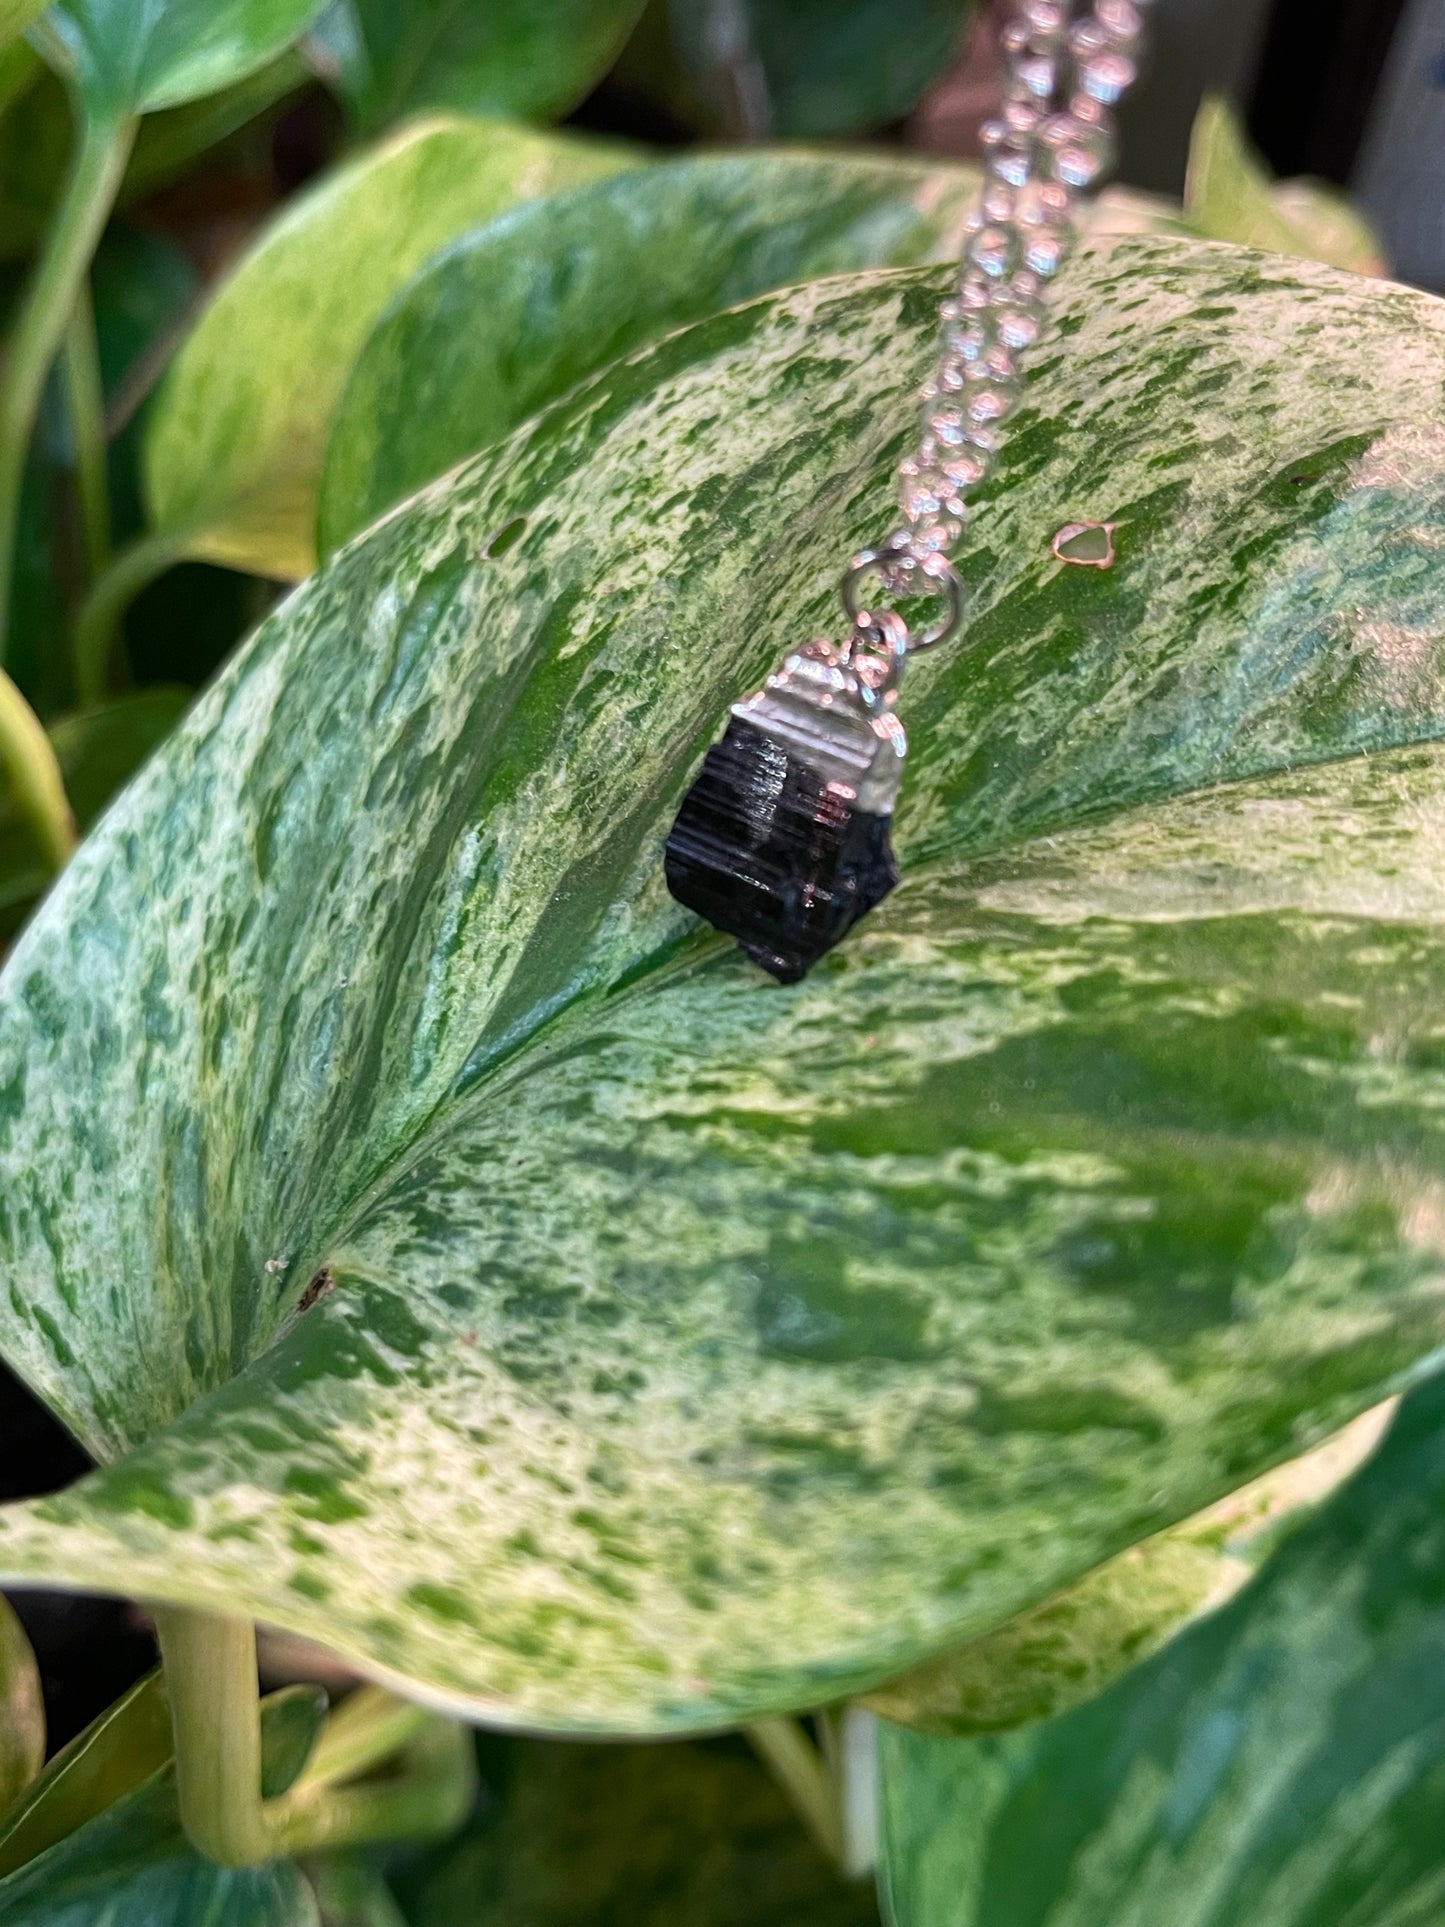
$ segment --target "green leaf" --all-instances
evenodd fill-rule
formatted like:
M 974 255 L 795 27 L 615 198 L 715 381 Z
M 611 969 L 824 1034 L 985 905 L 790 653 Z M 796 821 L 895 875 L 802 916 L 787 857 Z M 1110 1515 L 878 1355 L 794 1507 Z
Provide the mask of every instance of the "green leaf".
M 1187 1624 L 1231 1598 L 1288 1533 L 1303 1525 L 1330 1491 L 1356 1470 L 1376 1445 L 1395 1408 L 1393 1400 L 1364 1415 L 1311 1453 L 1277 1468 L 1206 1510 L 1131 1548 L 989 1636 L 914 1669 L 866 1696 L 865 1705 L 885 1718 L 933 1734 L 964 1735 L 1007 1731 L 1060 1714 L 1096 1696 L 1127 1670 L 1159 1650 Z
M 0 1816 L 14 1803 L 39 1771 L 44 1759 L 46 1726 L 39 1670 L 23 1626 L 7 1601 L 0 1596 Z
M 49 732 L 78 826 L 87 829 L 119 787 L 167 735 L 190 700 L 192 691 L 160 686 L 59 720 Z M 51 880 L 52 868 L 32 828 L 16 807 L 7 782 L 0 775 L 0 931 L 11 932 Z
M 980 178 L 974 168 L 883 159 L 780 153 L 709 156 L 628 174 L 515 210 L 432 259 L 390 304 L 358 359 L 336 417 L 322 486 L 319 545 L 325 555 L 400 499 L 505 433 L 598 368 L 676 328 L 785 284 L 872 265 L 903 265 L 953 257 Z
M 125 1927 L 258 1927 L 320 1927 L 312 1892 L 295 1865 L 286 1861 L 245 1869 L 223 1869 L 198 1857 L 185 1842 L 176 1813 L 172 1777 L 169 1772 L 129 1795 L 47 1852 L 0 1881 L 0 1904 L 7 1927 Z
M 328 1707 L 327 1693 L 320 1687 L 300 1682 L 268 1695 L 263 1702 L 262 1796 L 268 1800 L 286 1794 L 308 1763 L 325 1720 Z
M 1445 444 L 1435 424 L 1445 305 L 1422 294 L 1197 243 L 1135 239 L 1077 261 L 1061 286 L 1061 320 L 962 561 L 975 598 L 967 646 L 922 660 L 904 696 L 916 756 L 897 829 L 904 886 L 807 984 L 780 991 L 667 900 L 658 855 L 669 817 L 730 700 L 833 614 L 837 559 L 891 522 L 891 459 L 905 445 L 949 273 L 909 270 L 818 282 L 718 316 L 619 363 L 353 545 L 264 625 L 84 846 L 13 953 L 0 989 L 5 1352 L 106 1467 L 67 1493 L 0 1513 L 0 1572 L 214 1607 L 310 1635 L 384 1680 L 492 1721 L 620 1732 L 714 1725 L 864 1689 L 1007 1620 L 1374 1405 L 1442 1342 L 1439 1083 L 1445 815 Z M 1071 519 L 1116 524 L 1112 570 L 1057 565 L 1050 540 Z
M 1389 271 L 1381 240 L 1370 223 L 1341 192 L 1322 182 L 1306 178 L 1278 182 L 1270 191 L 1274 208 L 1298 236 L 1298 246 L 1291 251 L 1366 275 L 1385 276 Z
M 173 1757 L 171 1718 L 159 1669 L 142 1679 L 54 1757 L 0 1821 L 0 1877 L 13 1873 L 106 1812 L 170 1764 Z M 317 1687 L 296 1684 L 269 1695 L 263 1702 L 263 1794 L 272 1798 L 288 1790 L 311 1755 L 326 1712 L 326 1695 Z
M 89 828 L 114 793 L 170 733 L 192 698 L 193 691 L 175 686 L 159 686 L 134 693 L 93 710 L 76 713 L 57 722 L 50 732 L 77 821 L 82 828 Z
M 176 106 L 222 89 L 264 66 L 300 35 L 317 12 L 322 0 L 154 0 L 139 17 L 131 0 L 57 0 L 47 11 L 39 49 L 76 84 L 92 116 L 132 115 Z
M 371 134 L 404 116 L 426 110 L 550 119 L 572 109 L 608 71 L 642 11 L 643 0 L 493 0 L 481 7 L 464 0 L 339 0 L 322 19 L 317 34 L 329 72 L 361 129 Z
M 0 1876 L 10 1875 L 138 1787 L 172 1759 L 173 1749 L 170 1716 L 159 1671 L 147 1675 L 70 1742 L 28 1786 L 23 1799 L 4 1812 L 0 1825 Z
M 62 82 L 21 42 L 26 61 L 14 74 L 14 96 L 7 99 L 4 55 L 0 60 L 0 197 L 0 259 L 27 254 L 39 243 L 59 199 L 74 138 L 73 115 Z M 198 156 L 273 109 L 281 99 L 311 78 L 308 67 L 290 49 L 222 91 L 143 118 L 117 198 L 121 208 L 132 206 L 175 180 Z M 160 236 L 149 236 L 160 247 Z
M 970 0 L 671 0 L 675 37 L 681 61 L 715 125 L 750 134 L 821 138 L 869 133 L 905 116 L 957 50 Z
M 1213 239 L 1250 245 L 1294 257 L 1318 259 L 1356 272 L 1379 275 L 1386 271 L 1379 244 L 1367 221 L 1352 209 L 1346 197 L 1321 183 L 1305 180 L 1274 184 L 1260 159 L 1251 149 L 1227 101 L 1212 96 L 1203 102 L 1193 126 L 1184 207 L 1185 220 L 1200 234 Z
M 1154 1920 L 1182 1926 L 1396 1927 L 1437 1918 L 1445 1893 L 1445 1848 L 1438 1819 L 1445 1794 L 1445 1535 L 1445 1382 L 1438 1381 L 1407 1401 L 1380 1456 L 1285 1548 L 1241 1598 L 1089 1706 L 1029 1733 L 992 1741 L 937 1740 L 886 1728 L 882 1747 L 885 1889 L 895 1927 L 1096 1927 Z
M 0 119 L 0 258 L 11 260 L 29 254 L 39 240 L 58 203 L 74 138 L 73 121 L 62 84 L 38 59 L 13 71 L 14 83 Z
M 634 1927 L 773 1927 L 873 1927 L 877 1911 L 869 1885 L 844 1881 L 825 1859 L 774 1782 L 740 1741 L 614 1748 L 482 1738 L 478 1748 L 484 1792 L 473 1821 L 458 1838 L 413 1860 L 393 1880 L 406 1917 L 420 1927 L 573 1927 L 576 1922 L 627 1921 Z
M 313 565 L 317 486 L 326 437 L 349 370 L 386 301 L 437 248 L 517 202 L 615 171 L 629 158 L 618 146 L 579 138 L 537 135 L 504 124 L 442 119 L 416 124 L 339 170 L 287 208 L 222 287 L 172 366 L 149 416 L 144 472 L 153 520 L 159 528 L 188 533 L 189 553 L 275 577 L 301 576 Z
M 309 1872 L 323 1927 L 409 1927 L 394 1899 L 390 1886 L 370 1855 L 359 1853 L 330 1853 L 311 1862 Z
M 163 1927 L 317 1927 L 320 1921 L 312 1895 L 297 1867 L 287 1862 L 237 1870 L 223 1869 L 200 1859 L 187 1847 L 169 1808 L 160 1813 L 144 1789 L 0 1884 L 7 1927 Z
M 163 112 L 146 116 L 139 130 L 121 193 L 122 206 L 134 202 L 175 181 L 199 156 L 271 111 L 312 81 L 311 71 L 299 53 L 290 46 L 269 61 L 223 89 Z
M 0 48 L 17 38 L 47 4 L 47 0 L 0 0 Z

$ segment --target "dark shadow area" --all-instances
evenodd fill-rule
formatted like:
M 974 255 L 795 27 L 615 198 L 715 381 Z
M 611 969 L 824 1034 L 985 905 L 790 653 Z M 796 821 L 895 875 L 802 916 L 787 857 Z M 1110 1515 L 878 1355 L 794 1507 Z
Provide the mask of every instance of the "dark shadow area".
M 156 1663 L 155 1640 L 142 1614 L 130 1601 L 29 1589 L 6 1592 L 35 1650 L 45 1697 L 49 1753 L 53 1754 Z M 91 1461 L 67 1431 L 6 1366 L 0 1363 L 0 1503 L 38 1497 L 69 1485 L 91 1469 Z

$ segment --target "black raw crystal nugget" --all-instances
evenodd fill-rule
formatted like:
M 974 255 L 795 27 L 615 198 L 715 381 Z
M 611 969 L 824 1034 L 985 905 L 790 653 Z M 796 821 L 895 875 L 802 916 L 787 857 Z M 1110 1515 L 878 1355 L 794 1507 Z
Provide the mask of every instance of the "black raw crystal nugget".
M 868 705 L 833 645 L 815 642 L 791 658 L 760 694 L 735 706 L 725 735 L 707 753 L 701 772 L 685 797 L 666 843 L 667 885 L 675 898 L 736 939 L 747 954 L 782 982 L 795 982 L 893 888 L 898 879 L 890 842 L 891 813 L 906 746 L 890 704 Z

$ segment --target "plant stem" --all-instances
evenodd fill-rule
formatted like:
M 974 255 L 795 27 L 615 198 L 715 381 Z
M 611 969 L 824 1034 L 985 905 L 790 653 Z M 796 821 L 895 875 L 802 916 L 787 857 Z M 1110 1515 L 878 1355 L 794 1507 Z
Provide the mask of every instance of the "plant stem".
M 364 1685 L 351 1692 L 329 1717 L 298 1783 L 298 1789 L 331 1785 L 354 1778 L 391 1758 L 412 1741 L 435 1718 L 427 1710 L 377 1687 Z
M 469 1733 L 460 1724 L 429 1714 L 423 1728 L 411 1738 L 399 1756 L 397 1774 L 335 1789 L 305 1779 L 275 1806 L 270 1828 L 274 1851 L 297 1854 L 357 1845 L 379 1840 L 421 1840 L 443 1838 L 459 1825 L 472 1805 L 476 1774 Z
M 844 1851 L 843 1821 L 834 1783 L 823 1758 L 797 1719 L 779 1718 L 754 1722 L 743 1728 L 747 1738 L 784 1787 L 825 1853 L 837 1864 L 843 1863 Z
M 53 746 L 37 716 L 11 678 L 0 669 L 0 756 L 18 807 L 33 830 L 51 867 L 58 871 L 68 860 L 76 845 L 76 827 Z
M 104 404 L 91 289 L 87 278 L 78 290 L 63 342 L 62 364 L 74 451 L 77 490 L 90 584 L 102 574 L 110 560 L 111 531 Z
M 54 360 L 94 250 L 114 202 L 135 135 L 136 120 L 96 121 L 85 119 L 67 186 L 21 305 L 0 384 L 0 657 L 3 661 L 14 565 L 17 517 L 26 460 L 45 380 Z
M 261 1798 L 261 1733 L 254 1629 L 250 1621 L 172 1607 L 157 1607 L 154 1613 L 173 1725 L 180 1816 L 187 1835 L 199 1852 L 222 1866 L 242 1866 L 272 1859 L 274 1850 Z
M 105 698 L 109 661 L 118 622 L 126 607 L 139 592 L 185 555 L 189 531 L 172 529 L 145 536 L 123 549 L 94 583 L 76 619 L 74 635 L 74 662 L 78 707 L 90 708 Z
M 254 1629 L 250 1622 L 178 1607 L 154 1608 L 173 1723 L 178 1800 L 184 1829 L 196 1850 L 222 1866 L 243 1866 L 286 1855 L 383 1839 L 430 1839 L 449 1833 L 464 1818 L 474 1791 L 474 1766 L 469 1736 L 462 1727 L 370 1689 L 349 1716 L 339 1708 L 331 1740 L 324 1733 L 304 1774 L 287 1795 L 264 1802 L 261 1793 L 261 1734 Z M 338 1786 L 333 1781 L 396 1755 L 396 1770 L 382 1778 Z
M 840 1817 L 842 1845 L 841 1868 L 847 1878 L 862 1878 L 874 1869 L 878 1855 L 877 1721 L 872 1713 L 857 1705 L 843 1705 L 820 1716 L 826 1758 Z

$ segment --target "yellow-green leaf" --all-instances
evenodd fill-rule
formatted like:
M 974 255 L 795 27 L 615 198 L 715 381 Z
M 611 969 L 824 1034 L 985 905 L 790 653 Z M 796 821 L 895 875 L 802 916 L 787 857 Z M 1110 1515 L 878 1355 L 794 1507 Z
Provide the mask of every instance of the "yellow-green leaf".
M 413 125 L 334 173 L 289 206 L 224 283 L 169 371 L 150 412 L 144 457 L 146 491 L 154 525 L 182 537 L 188 553 L 275 577 L 301 576 L 313 565 L 316 494 L 326 437 L 349 370 L 381 308 L 427 257 L 450 240 L 519 201 L 619 169 L 630 157 L 618 146 L 573 136 L 540 135 L 500 123 L 440 118 Z
M 16 39 L 47 4 L 47 0 L 0 0 L 0 48 Z
M 1386 271 L 1380 246 L 1366 220 L 1352 209 L 1346 197 L 1323 183 L 1303 179 L 1274 184 L 1260 159 L 1251 149 L 1227 101 L 1213 96 L 1201 105 L 1192 132 L 1184 206 L 1184 219 L 1195 231 L 1209 238 L 1248 245 L 1295 257 L 1317 259 L 1364 274 L 1379 275 Z
M 0 1596 L 0 1819 L 38 1772 L 44 1759 L 46 1726 L 41 1684 L 35 1657 L 19 1619 L 5 1599 Z

